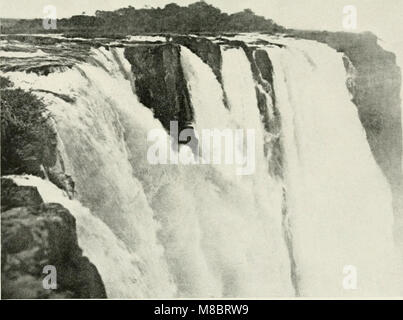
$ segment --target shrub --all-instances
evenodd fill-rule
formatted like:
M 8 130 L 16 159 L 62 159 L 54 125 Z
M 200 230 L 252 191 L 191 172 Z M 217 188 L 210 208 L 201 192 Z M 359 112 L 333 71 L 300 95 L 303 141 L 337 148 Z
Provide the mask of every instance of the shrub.
M 46 115 L 46 108 L 42 100 L 31 93 L 18 88 L 12 87 L 12 83 L 6 78 L 0 76 L 1 98 L 1 168 L 2 174 L 20 174 L 25 173 L 38 175 L 42 174 L 40 166 L 48 167 L 53 165 L 55 161 L 56 140 L 56 136 L 49 123 Z

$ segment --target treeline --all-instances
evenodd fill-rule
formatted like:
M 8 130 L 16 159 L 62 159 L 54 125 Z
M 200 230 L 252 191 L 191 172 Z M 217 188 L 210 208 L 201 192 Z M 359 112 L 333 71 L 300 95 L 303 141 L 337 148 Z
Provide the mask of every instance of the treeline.
M 42 20 L 38 19 L 32 20 L 21 20 L 17 23 L 13 24 L 8 23 L 2 26 L 2 33 L 18 33 L 25 32 L 29 33 L 40 32 L 53 32 L 71 34 L 78 34 L 91 36 L 110 35 L 122 35 L 152 33 L 205 33 L 228 32 L 249 32 L 260 31 L 272 33 L 284 31 L 284 28 L 278 25 L 271 20 L 254 14 L 249 8 L 241 12 L 232 14 L 223 13 L 217 8 L 202 1 L 199 1 L 186 7 L 182 7 L 173 3 L 167 5 L 163 8 L 145 8 L 137 9 L 131 6 L 113 11 L 96 11 L 95 16 L 80 15 L 74 16 L 68 19 L 61 19 L 57 20 L 57 30 L 45 30 L 42 26 Z

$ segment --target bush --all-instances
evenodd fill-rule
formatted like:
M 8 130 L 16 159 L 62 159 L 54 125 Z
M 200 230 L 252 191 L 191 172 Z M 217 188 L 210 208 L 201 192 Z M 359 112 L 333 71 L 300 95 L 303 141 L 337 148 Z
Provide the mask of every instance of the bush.
M 1 168 L 2 174 L 20 174 L 25 173 L 39 175 L 41 174 L 41 165 L 48 167 L 54 165 L 56 158 L 56 136 L 50 125 L 46 116 L 46 108 L 43 102 L 37 97 L 31 93 L 17 88 L 13 88 L 11 82 L 6 78 L 0 76 L 1 100 Z

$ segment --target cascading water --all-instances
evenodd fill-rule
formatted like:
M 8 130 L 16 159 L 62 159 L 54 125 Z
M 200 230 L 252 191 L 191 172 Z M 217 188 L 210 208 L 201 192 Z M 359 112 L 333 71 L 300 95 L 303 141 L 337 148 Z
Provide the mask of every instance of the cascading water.
M 80 201 L 107 224 L 115 234 L 138 259 L 135 264 L 141 273 L 141 279 L 135 279 L 146 284 L 143 292 L 122 293 L 124 297 L 155 296 L 242 296 L 246 297 L 265 296 L 293 296 L 289 272 L 288 259 L 281 231 L 281 187 L 270 181 L 262 151 L 261 128 L 250 70 L 246 56 L 240 51 L 232 52 L 241 66 L 237 73 L 247 72 L 249 89 L 240 104 L 237 100 L 240 94 L 235 91 L 246 82 L 241 82 L 233 89 L 230 84 L 232 56 L 224 59 L 227 66 L 223 70 L 232 110 L 227 110 L 222 102 L 222 90 L 211 69 L 187 49 L 182 47 L 181 59 L 195 108 L 197 129 L 224 128 L 256 128 L 258 152 L 256 169 L 262 173 L 251 178 L 242 178 L 235 175 L 235 168 L 230 169 L 225 165 L 172 166 L 168 165 L 152 166 L 147 161 L 147 133 L 152 129 L 163 127 L 153 117 L 152 112 L 140 104 L 132 91 L 130 69 L 121 49 L 94 50 L 90 63 L 83 64 L 62 73 L 53 73 L 45 77 L 12 72 L 10 78 L 21 86 L 67 94 L 76 100 L 73 104 L 67 103 L 50 94 L 42 93 L 55 119 L 59 136 L 63 142 L 66 167 L 74 178 Z M 212 98 L 211 105 L 204 100 L 207 95 Z M 217 113 L 224 115 L 217 123 Z
M 274 66 L 274 88 L 282 120 L 286 167 L 285 172 L 285 182 L 287 189 L 287 205 L 291 223 L 294 250 L 299 277 L 299 287 L 303 296 L 346 296 L 350 295 L 367 296 L 398 295 L 401 288 L 399 264 L 393 242 L 393 214 L 391 192 L 388 184 L 372 155 L 355 106 L 350 101 L 349 93 L 345 85 L 346 74 L 342 61 L 342 55 L 322 44 L 302 40 L 294 41 L 285 41 L 286 47 L 282 49 L 275 47 L 267 49 Z M 352 265 L 357 273 L 357 288 L 353 290 L 343 287 L 343 280 L 347 275 Z
M 210 247 L 217 252 L 214 263 L 217 270 L 222 270 L 224 279 L 228 288 L 222 292 L 227 295 L 245 296 L 292 295 L 293 291 L 290 280 L 290 271 L 287 253 L 281 231 L 281 187 L 271 180 L 267 173 L 267 162 L 263 155 L 262 125 L 259 116 L 250 66 L 245 54 L 239 49 L 223 50 L 223 82 L 229 102 L 230 110 L 226 109 L 223 103 L 223 95 L 221 87 L 209 66 L 203 63 L 200 58 L 182 46 L 181 51 L 181 61 L 195 111 L 195 126 L 198 132 L 210 128 L 223 129 L 254 128 L 256 137 L 256 171 L 253 175 L 239 176 L 235 175 L 235 169 L 225 164 L 206 168 L 206 173 L 200 172 L 203 176 L 211 177 L 210 183 L 205 186 L 213 190 L 205 195 L 198 210 L 207 220 L 204 231 L 209 233 Z M 246 85 L 248 90 L 238 91 Z M 193 169 L 199 172 L 201 167 Z
M 125 244 L 130 252 L 139 257 L 135 266 L 142 274 L 136 281 L 146 283 L 144 291 L 139 294 L 138 289 L 125 293 L 122 297 L 169 297 L 175 294 L 175 289 L 163 257 L 163 250 L 157 239 L 158 223 L 154 220 L 152 210 L 148 204 L 145 194 L 140 182 L 135 178 L 130 161 L 132 157 L 126 143 L 126 133 L 121 121 L 124 111 L 129 109 L 129 114 L 136 114 L 140 120 L 133 124 L 133 130 L 139 130 L 147 120 L 154 122 L 151 112 L 139 105 L 131 90 L 130 82 L 124 78 L 123 66 L 117 63 L 121 51 L 114 51 L 115 55 L 105 50 L 93 50 L 92 63 L 84 63 L 68 71 L 50 74 L 46 77 L 13 72 L 12 77 L 15 82 L 27 85 L 35 89 L 43 89 L 68 95 L 75 99 L 75 103 L 68 103 L 50 94 L 40 93 L 44 97 L 50 111 L 55 119 L 58 132 L 64 146 L 66 169 L 74 178 L 79 199 L 93 214 L 102 219 Z M 146 142 L 146 135 L 143 140 L 139 139 L 141 144 Z M 115 268 L 120 268 L 118 263 Z
M 268 134 L 264 129 L 257 105 L 255 86 L 250 63 L 243 49 L 221 45 L 221 85 L 211 68 L 186 47 L 180 47 L 180 60 L 194 110 L 194 126 L 197 136 L 207 129 L 254 130 L 254 173 L 250 175 L 236 175 L 238 164 L 152 165 L 147 160 L 148 147 L 147 136 L 151 130 L 160 129 L 170 154 L 177 154 L 171 147 L 171 138 L 150 110 L 142 105 L 136 97 L 133 73 L 122 48 L 93 49 L 87 62 L 42 76 L 20 72 L 8 72 L 7 76 L 19 87 L 32 90 L 44 99 L 55 121 L 65 170 L 75 181 L 78 201 L 69 200 L 52 184 L 34 177 L 14 178 L 17 183 L 37 186 L 44 200 L 61 203 L 77 218 L 79 245 L 100 271 L 109 297 L 133 298 L 182 297 L 258 297 L 303 295 L 312 296 L 332 296 L 397 295 L 400 287 L 398 263 L 393 246 L 392 230 L 393 220 L 390 190 L 385 179 L 373 158 L 355 107 L 351 102 L 345 83 L 345 72 L 340 54 L 323 45 L 307 41 L 297 41 L 275 38 L 286 47 L 265 47 L 274 66 L 274 85 L 276 108 L 280 111 L 285 165 L 284 182 L 270 177 L 264 146 Z M 358 281 L 357 290 L 343 289 L 344 266 L 356 266 Z M 286 191 L 288 229 L 284 231 L 284 216 L 283 187 Z M 245 156 L 248 147 L 242 142 L 234 145 L 236 153 Z M 179 156 L 190 154 L 188 146 L 180 146 Z M 199 156 L 204 159 L 210 156 L 204 148 Z

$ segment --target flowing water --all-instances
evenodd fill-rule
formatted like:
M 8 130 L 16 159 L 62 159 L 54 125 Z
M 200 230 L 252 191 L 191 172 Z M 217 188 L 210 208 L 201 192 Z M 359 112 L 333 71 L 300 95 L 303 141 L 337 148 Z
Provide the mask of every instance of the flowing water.
M 393 238 L 393 213 L 390 187 L 372 155 L 356 108 L 351 102 L 345 83 L 346 74 L 342 61 L 342 55 L 324 45 L 306 41 L 292 41 L 286 49 L 273 48 L 267 49 L 274 65 L 274 88 L 282 120 L 286 165 L 285 176 L 288 200 L 287 206 L 292 226 L 293 244 L 300 281 L 301 295 L 330 296 L 357 295 L 362 296 L 397 295 L 401 286 L 397 258 Z M 357 273 L 357 289 L 348 291 L 342 285 L 343 279 L 349 274 L 351 265 Z
M 46 91 L 37 91 L 47 104 L 56 125 L 66 172 L 72 176 L 76 184 L 77 200 L 69 200 L 52 184 L 34 177 L 15 178 L 17 183 L 37 186 L 45 202 L 61 202 L 77 219 L 79 243 L 84 252 L 97 267 L 104 281 L 109 297 L 258 297 L 304 295 L 310 296 L 397 295 L 401 287 L 399 271 L 392 237 L 393 221 L 391 193 L 385 178 L 376 164 L 354 106 L 345 85 L 346 74 L 340 54 L 321 44 L 283 39 L 285 47 L 265 47 L 274 66 L 274 87 L 277 107 L 280 111 L 285 164 L 283 182 L 269 175 L 268 161 L 263 150 L 266 136 L 257 105 L 254 81 L 249 61 L 243 49 L 222 46 L 222 86 L 217 80 L 211 68 L 187 48 L 181 47 L 181 63 L 195 113 L 194 127 L 198 135 L 206 129 L 254 130 L 254 175 L 236 175 L 238 166 L 218 163 L 191 165 L 152 165 L 147 160 L 147 136 L 151 129 L 164 129 L 150 109 L 143 106 L 137 98 L 130 64 L 124 57 L 123 48 L 93 49 L 87 62 L 43 76 L 21 72 L 8 72 L 7 76 L 19 87 Z M 350 291 L 343 287 L 345 266 L 354 266 L 358 276 L 358 288 Z M 245 157 L 247 145 L 242 142 L 235 144 L 235 153 Z M 172 153 L 170 136 L 165 132 L 162 138 Z M 179 156 L 189 156 L 189 148 L 181 146 Z M 74 102 L 65 102 L 59 94 L 68 95 Z M 210 156 L 202 150 L 200 158 Z M 285 229 L 285 213 L 289 226 Z M 283 203 L 285 189 L 287 202 Z M 228 103 L 226 108 L 223 89 Z

